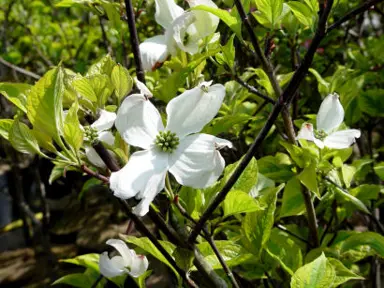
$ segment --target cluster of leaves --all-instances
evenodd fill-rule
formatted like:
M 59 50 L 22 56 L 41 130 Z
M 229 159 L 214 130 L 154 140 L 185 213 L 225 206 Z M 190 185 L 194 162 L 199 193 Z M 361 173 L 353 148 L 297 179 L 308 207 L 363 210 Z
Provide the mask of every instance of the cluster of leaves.
M 300 140 L 300 146 L 289 144 L 284 138 L 282 121 L 277 121 L 257 154 L 252 160 L 210 220 L 208 227 L 217 247 L 227 264 L 241 280 L 257 285 L 267 279 L 283 287 L 326 287 L 334 287 L 368 279 L 372 265 L 366 265 L 366 259 L 384 256 L 384 237 L 369 228 L 380 228 L 380 224 L 365 225 L 364 232 L 356 231 L 354 217 L 370 223 L 374 217 L 371 213 L 381 206 L 384 176 L 383 147 L 383 60 L 379 51 L 384 43 L 383 28 L 366 23 L 370 13 L 341 31 L 333 31 L 325 40 L 315 57 L 310 73 L 302 84 L 294 106 L 294 123 L 299 129 L 304 121 L 313 123 L 322 97 L 337 91 L 345 111 L 345 125 L 362 129 L 363 135 L 357 147 L 338 150 L 325 149 L 320 150 L 312 143 Z M 52 30 L 44 29 L 53 18 L 42 16 L 28 26 L 32 36 L 19 37 L 16 29 L 12 33 L 17 41 L 8 47 L 4 57 L 15 64 L 27 67 L 29 62 L 36 62 L 35 54 L 20 58 L 28 42 L 27 50 L 38 49 L 48 54 L 55 63 L 63 59 L 63 64 L 49 71 L 35 84 L 0 83 L 0 93 L 17 107 L 14 119 L 0 119 L 0 135 L 11 143 L 21 153 L 33 153 L 51 159 L 55 164 L 50 179 L 54 181 L 69 169 L 80 170 L 83 164 L 88 162 L 84 154 L 84 133 L 80 125 L 86 125 L 86 115 L 96 118 L 99 108 L 115 112 L 123 98 L 131 92 L 133 84 L 129 71 L 107 56 L 85 69 L 91 54 L 100 55 L 93 43 L 103 38 L 97 18 L 106 14 L 107 38 L 112 44 L 117 61 L 123 62 L 122 37 L 127 30 L 120 17 L 120 4 L 105 1 L 65 0 L 58 3 L 57 7 L 70 7 L 70 17 L 61 16 L 64 28 L 50 23 Z M 218 116 L 202 131 L 214 135 L 224 135 L 235 143 L 236 151 L 225 157 L 234 163 L 227 166 L 221 179 L 211 187 L 204 189 L 172 186 L 186 212 L 197 221 L 228 180 L 251 142 L 264 125 L 273 106 L 244 87 L 240 82 L 247 82 L 272 99 L 277 99 L 267 74 L 257 64 L 242 33 L 242 20 L 230 1 L 224 1 L 220 8 L 201 6 L 192 8 L 211 12 L 222 20 L 219 30 L 221 37 L 212 36 L 205 49 L 193 56 L 181 52 L 167 61 L 158 70 L 147 73 L 146 80 L 158 104 L 167 103 L 179 93 L 196 85 L 202 77 L 226 84 L 226 97 Z M 260 41 L 266 43 L 266 53 L 273 63 L 279 64 L 277 78 L 281 87 L 285 87 L 305 54 L 318 22 L 319 1 L 246 0 L 241 1 L 246 11 L 254 16 L 255 30 Z M 66 261 L 86 268 L 85 273 L 68 275 L 56 281 L 79 287 L 89 287 L 99 278 L 98 255 L 88 253 Z M 163 236 L 162 245 L 184 270 L 194 272 L 193 253 L 177 246 Z M 137 247 L 138 252 L 153 256 L 165 264 L 179 277 L 176 270 L 148 238 L 127 236 L 125 240 Z M 138 17 L 137 28 L 142 39 L 158 34 L 153 18 L 154 8 L 150 1 L 147 11 Z M 199 235 L 197 246 L 206 260 L 219 275 L 226 279 L 221 265 L 208 241 Z M 54 16 L 56 8 L 36 5 L 29 7 L 18 2 L 11 11 L 9 23 L 20 13 L 31 15 L 42 12 Z M 166 216 L 174 227 L 184 227 L 188 233 L 193 227 L 193 223 L 186 219 L 175 206 L 171 205 Z M 129 157 L 129 149 L 116 132 L 115 144 L 109 148 L 123 165 Z M 330 23 L 341 17 L 360 2 L 340 0 L 333 6 Z M 308 198 L 314 205 L 319 226 L 317 241 L 307 227 Z M 65 25 L 76 28 L 79 17 L 85 15 L 89 21 L 85 28 L 65 29 Z M 49 45 L 58 37 L 66 37 L 66 46 Z M 143 288 L 148 272 L 136 281 Z M 124 279 L 110 279 L 118 286 L 124 286 Z M 79 41 L 81 33 L 87 35 L 84 45 Z M 98 287 L 104 287 L 105 279 L 98 283 Z M 28 40 L 24 37 L 37 37 L 35 41 Z M 64 65 L 72 67 L 74 71 L 64 68 Z

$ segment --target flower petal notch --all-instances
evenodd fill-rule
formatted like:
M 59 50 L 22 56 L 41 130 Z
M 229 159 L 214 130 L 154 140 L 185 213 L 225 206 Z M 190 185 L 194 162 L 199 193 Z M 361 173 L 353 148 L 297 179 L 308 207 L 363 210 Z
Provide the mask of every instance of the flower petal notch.
M 100 255 L 99 264 L 100 273 L 107 278 L 111 278 L 125 274 L 128 274 L 136 278 L 143 274 L 148 268 L 149 263 L 146 257 L 141 255 L 137 255 L 133 249 L 129 249 L 125 242 L 119 239 L 110 239 L 105 243 L 115 248 L 119 254 L 110 258 L 108 255 L 108 252 L 104 252 Z
M 179 184 L 197 188 L 204 188 L 213 184 L 221 174 L 225 166 L 225 162 L 219 151 L 225 147 L 232 148 L 232 143 L 226 140 L 215 137 L 211 135 L 197 133 L 214 118 L 219 110 L 225 95 L 225 87 L 219 83 L 211 86 L 212 82 L 204 82 L 198 86 L 183 93 L 170 101 L 165 109 L 168 115 L 167 125 L 165 129 L 161 121 L 160 113 L 156 109 L 143 95 L 131 95 L 125 99 L 118 112 L 115 126 L 126 142 L 131 145 L 141 147 L 144 151 L 135 152 L 130 158 L 124 168 L 117 172 L 112 173 L 110 179 L 110 187 L 116 197 L 126 199 L 134 197 L 141 202 L 132 210 L 136 215 L 143 216 L 149 211 L 149 206 L 156 196 L 165 186 L 165 179 L 168 171 L 173 175 Z
M 318 147 L 322 149 L 326 147 L 333 149 L 345 149 L 352 145 L 361 135 L 360 130 L 354 129 L 350 129 L 338 131 L 334 131 L 341 125 L 344 119 L 344 110 L 339 100 L 339 96 L 335 93 L 328 95 L 321 104 L 316 119 L 317 130 L 314 130 L 313 125 L 309 123 L 304 123 L 298 134 L 297 139 L 303 139 L 314 142 Z
M 198 53 L 204 41 L 203 39 L 215 32 L 219 23 L 219 18 L 209 12 L 196 10 L 192 11 L 185 11 L 172 0 L 155 0 L 156 11 L 155 15 L 155 19 L 158 24 L 162 26 L 165 30 L 165 34 L 155 36 L 146 40 L 140 44 L 140 52 L 143 63 L 143 68 L 147 71 L 153 71 L 160 66 L 167 59 L 169 55 L 176 55 L 179 49 L 192 55 Z M 187 2 L 191 8 L 198 5 L 204 5 L 217 8 L 216 4 L 210 0 L 193 0 Z

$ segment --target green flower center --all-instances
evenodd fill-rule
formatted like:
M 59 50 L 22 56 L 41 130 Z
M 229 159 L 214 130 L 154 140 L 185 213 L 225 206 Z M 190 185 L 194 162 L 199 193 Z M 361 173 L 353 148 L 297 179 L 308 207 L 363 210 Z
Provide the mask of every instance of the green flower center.
M 92 144 L 96 143 L 98 140 L 98 131 L 94 128 L 90 126 L 85 126 L 84 129 L 84 140 L 89 143 Z
M 201 85 L 200 87 L 203 92 L 208 93 L 209 89 L 209 87 L 205 85 Z
M 325 131 L 321 130 L 315 130 L 314 133 L 316 138 L 323 141 L 326 138 L 327 134 Z
M 176 134 L 170 131 L 160 131 L 156 138 L 155 142 L 156 146 L 164 152 L 172 153 L 178 146 L 179 144 L 179 139 Z

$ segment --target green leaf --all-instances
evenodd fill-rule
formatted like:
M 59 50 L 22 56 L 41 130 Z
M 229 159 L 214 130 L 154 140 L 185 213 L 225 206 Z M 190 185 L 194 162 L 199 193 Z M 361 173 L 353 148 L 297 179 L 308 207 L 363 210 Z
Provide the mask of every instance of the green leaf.
M 374 166 L 374 170 L 377 175 L 378 175 L 381 180 L 384 180 L 384 162 L 382 162 L 378 163 L 378 164 Z
M 381 187 L 380 185 L 368 184 L 362 184 L 355 188 L 350 190 L 349 191 L 351 195 L 361 200 L 376 200 L 380 192 Z
M 320 257 L 298 269 L 292 277 L 291 280 L 291 288 L 328 288 L 332 286 L 336 278 L 336 274 L 334 269 L 327 259 L 323 253 L 322 253 Z
M 117 3 L 111 3 L 106 1 L 104 2 L 105 1 L 101 2 L 101 5 L 104 9 L 110 22 L 112 25 L 111 26 L 118 31 L 121 31 L 122 22 L 119 11 L 120 7 L 121 6 Z
M 27 113 L 27 100 L 25 95 L 26 91 L 30 89 L 32 85 L 21 83 L 10 83 L 2 82 L 4 83 L 0 83 L 0 94 L 1 94 L 9 101 L 25 113 Z
M 62 101 L 64 93 L 64 74 L 63 69 L 59 66 L 47 72 L 30 90 L 27 97 L 27 108 L 28 112 L 27 115 L 34 128 L 44 132 L 53 138 L 57 143 L 62 144 L 60 137 L 63 127 L 63 114 Z
M 235 60 L 235 53 L 234 40 L 235 34 L 233 34 L 229 39 L 226 44 L 227 45 L 222 46 L 222 54 L 225 62 L 229 67 L 232 70 L 234 68 Z
M 265 176 L 275 181 L 280 182 L 285 182 L 292 178 L 296 174 L 292 170 L 292 166 L 284 161 L 279 155 L 285 155 L 289 160 L 289 157 L 285 154 L 280 153 L 275 156 L 266 156 L 258 160 L 259 172 Z
M 221 9 L 207 6 L 203 5 L 199 5 L 194 7 L 190 8 L 190 10 L 200 10 L 209 12 L 220 18 L 236 35 L 240 40 L 242 40 L 241 27 L 241 21 L 235 17 L 231 15 L 228 11 Z
M 45 156 L 40 150 L 38 143 L 36 139 L 31 131 L 28 126 L 16 119 L 14 120 L 10 130 L 9 131 L 9 140 L 13 147 L 18 151 L 22 153 L 32 154 L 36 153 L 40 155 Z
M 111 78 L 112 84 L 113 84 L 115 89 L 115 93 L 119 101 L 120 102 L 131 90 L 133 85 L 133 81 L 131 76 L 126 68 L 118 64 L 113 69 L 111 74 Z
M 150 254 L 168 266 L 175 274 L 178 278 L 179 282 L 181 279 L 179 275 L 175 269 L 174 268 L 163 255 L 154 245 L 147 237 L 143 237 L 139 238 L 132 236 L 127 236 L 124 240 L 128 242 L 134 244 Z M 169 242 L 165 241 L 159 241 L 160 243 L 167 252 L 171 255 L 173 254 L 176 248 L 175 245 Z
M 250 196 L 249 194 L 239 190 L 231 190 L 226 197 L 223 203 L 224 213 L 223 217 L 228 217 L 228 216 L 241 213 L 246 213 L 258 211 L 262 209 L 257 201 Z
M 274 95 L 274 90 L 270 81 L 267 75 L 264 71 L 263 69 L 259 68 L 253 69 L 255 68 L 252 68 L 248 70 L 251 71 L 256 75 L 258 79 L 256 80 L 259 85 L 264 88 L 268 95 Z
M 318 187 L 316 170 L 316 166 L 315 164 L 311 164 L 311 165 L 303 169 L 303 170 L 297 177 L 305 187 L 309 189 L 311 192 L 315 193 L 320 200 L 321 196 Z
M 54 163 L 55 165 L 52 170 L 49 179 L 49 184 L 51 184 L 56 180 L 63 176 L 65 176 L 65 173 L 68 171 L 76 171 L 77 169 L 73 166 L 68 165 L 67 163 L 55 162 Z
M 60 262 L 70 263 L 76 265 L 84 267 L 89 268 L 97 272 L 99 272 L 99 264 L 98 266 L 99 258 L 99 254 L 93 253 L 89 254 L 80 255 L 74 258 L 64 259 L 60 260 Z
M 291 1 L 287 3 L 295 16 L 304 26 L 312 27 L 314 23 L 314 19 L 313 14 L 309 7 L 305 4 L 297 1 Z
M 258 169 L 257 160 L 253 157 L 243 172 L 234 185 L 233 184 L 232 190 L 240 190 L 246 193 L 249 193 L 257 181 L 257 177 Z M 237 167 L 242 160 L 241 158 L 240 160 L 235 163 L 231 164 L 226 167 L 224 171 L 224 175 L 221 181 L 222 185 L 224 185 L 229 179 L 230 178 Z
M 359 98 L 359 102 L 361 106 L 362 111 L 366 112 L 369 115 L 373 117 L 383 117 L 384 115 L 384 89 L 373 89 L 375 90 L 362 91 L 361 95 Z
M 91 85 L 90 81 L 86 78 L 77 76 L 72 82 L 73 88 L 78 92 L 81 97 L 83 97 L 93 103 L 96 103 L 97 101 L 97 96 Z
M 62 284 L 66 284 L 72 287 L 82 288 L 86 288 L 93 287 L 94 283 L 98 280 L 99 274 L 91 269 L 86 269 L 84 273 L 78 273 L 66 275 L 55 281 L 52 285 Z M 105 283 L 105 279 L 103 279 L 94 287 L 99 288 L 100 288 L 104 287 Z
M 229 267 L 235 266 L 240 264 L 247 260 L 247 258 L 252 255 L 247 253 L 242 248 L 241 246 L 237 244 L 232 241 L 226 240 L 215 240 L 215 244 L 221 255 L 228 266 Z M 204 242 L 197 244 L 197 246 L 201 253 L 204 257 L 207 262 L 211 265 L 213 269 L 222 269 L 222 267 L 214 252 L 208 242 Z
M 282 217 L 294 216 L 301 215 L 305 210 L 305 205 L 303 195 L 301 191 L 302 188 L 300 182 L 297 178 L 298 177 L 294 177 L 290 180 L 289 180 L 284 189 L 282 201 L 282 205 L 279 216 Z
M 110 77 L 113 67 L 115 67 L 117 65 L 115 61 L 113 60 L 109 54 L 108 54 L 102 58 L 96 63 L 91 66 L 88 70 L 86 74 L 86 77 L 104 74 Z
M 9 140 L 9 132 L 11 128 L 14 121 L 13 119 L 0 119 L 0 136 L 7 140 Z
M 101 75 L 95 75 L 88 77 L 88 79 L 94 91 L 97 96 L 97 101 L 98 107 L 103 108 L 108 99 L 111 95 L 113 91 L 113 86 L 109 76 L 99 74 Z
M 269 238 L 274 222 L 274 215 L 276 207 L 277 194 L 285 186 L 282 184 L 275 188 L 268 188 L 266 193 L 259 198 L 260 204 L 266 208 L 263 210 L 246 214 L 242 223 L 242 239 L 245 247 L 251 252 L 258 257 L 260 257 L 261 253 L 267 242 Z
M 364 203 L 352 195 L 345 191 L 335 186 L 334 187 L 336 192 L 339 197 L 340 195 L 341 200 L 343 200 L 351 203 L 357 207 L 359 209 L 368 214 L 370 214 L 370 212 L 366 206 L 365 207 Z
M 258 11 L 260 11 L 265 17 L 271 25 L 272 26 L 274 27 L 277 23 L 283 11 L 283 1 L 281 0 L 255 0 Z
M 250 196 L 254 198 L 259 197 L 262 192 L 265 188 L 275 187 L 275 182 L 272 180 L 264 176 L 263 174 L 259 173 L 257 175 L 257 182 L 255 186 L 253 187 L 249 193 Z
M 84 132 L 83 131 L 80 127 L 80 123 L 77 114 L 78 109 L 78 105 L 76 101 L 69 110 L 67 116 L 65 117 L 64 130 L 64 138 L 67 143 L 77 152 L 82 146 L 83 140 L 83 136 Z
M 303 262 L 301 249 L 298 245 L 283 232 L 276 228 L 272 229 L 270 237 L 268 242 L 266 248 L 267 253 L 273 258 L 278 261 L 281 266 L 285 271 L 291 275 L 293 275 L 296 270 L 301 267 Z
M 333 267 L 336 273 L 336 277 L 334 283 L 333 282 L 333 287 L 337 287 L 342 284 L 350 280 L 364 280 L 364 278 L 356 274 L 349 269 L 344 266 L 342 262 L 334 258 L 327 258 L 327 259 Z
M 344 253 L 349 250 L 355 249 L 355 248 L 363 245 L 367 245 L 369 246 L 377 252 L 380 256 L 384 258 L 384 237 L 381 235 L 377 233 L 371 232 L 364 232 L 356 234 L 355 234 L 349 237 L 342 243 L 341 248 L 341 252 Z
M 187 271 L 193 266 L 194 255 L 193 251 L 179 247 L 175 247 L 177 248 L 175 249 L 172 256 L 174 257 L 179 267 Z
M 196 219 L 200 216 L 200 212 L 203 205 L 203 196 L 201 190 L 191 188 L 191 187 L 182 186 L 182 187 L 179 193 L 179 197 L 183 203 L 185 208 L 188 213 L 192 218 Z
M 317 80 L 318 84 L 318 90 L 320 94 L 324 96 L 329 94 L 330 90 L 330 83 L 323 79 L 321 75 L 314 69 L 313 68 L 309 68 L 309 72 L 310 72 L 314 75 Z
M 341 168 L 342 176 L 344 182 L 346 187 L 349 188 L 356 171 L 356 168 L 350 165 L 344 164 L 343 164 Z

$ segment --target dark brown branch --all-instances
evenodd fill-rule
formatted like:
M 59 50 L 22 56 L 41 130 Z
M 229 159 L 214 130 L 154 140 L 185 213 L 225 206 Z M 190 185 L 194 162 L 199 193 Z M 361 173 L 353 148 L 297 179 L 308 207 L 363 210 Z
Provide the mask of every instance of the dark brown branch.
M 116 161 L 110 154 L 100 141 L 98 141 L 98 142 L 92 145 L 92 146 L 96 151 L 100 157 L 104 162 L 108 169 L 112 171 L 113 172 L 115 172 L 120 170 L 120 168 Z
M 236 81 L 237 82 L 244 87 L 251 93 L 256 95 L 270 103 L 275 104 L 275 101 L 271 98 L 270 97 L 265 95 L 258 90 L 254 87 L 241 79 L 238 75 L 234 76 Z
M 278 116 L 285 104 L 290 102 L 298 89 L 301 82 L 304 78 L 313 60 L 314 55 L 321 41 L 325 35 L 325 30 L 327 19 L 333 4 L 333 0 L 328 0 L 324 12 L 319 21 L 317 30 L 303 61 L 298 69 L 297 69 L 287 87 L 276 103 L 264 126 L 259 133 L 251 146 L 225 185 L 208 207 L 201 217 L 191 234 L 188 240 L 191 243 L 193 243 L 207 221 L 226 196 L 238 179 L 256 153 L 260 145 L 263 141 L 272 127 Z M 235 2 L 241 4 L 238 0 Z
M 110 183 L 109 182 L 109 178 L 100 174 L 99 173 L 92 170 L 83 164 L 81 167 L 82 171 L 87 174 L 95 178 L 100 180 L 106 184 Z
M 26 70 L 11 63 L 5 60 L 1 57 L 0 58 L 0 63 L 1 63 L 6 66 L 18 72 L 27 76 L 35 79 L 38 80 L 42 77 L 41 76 L 32 72 Z
M 318 231 L 317 227 L 318 229 L 316 214 L 314 206 L 312 201 L 310 192 L 304 187 L 301 187 L 301 191 L 304 198 L 304 202 L 306 207 L 308 221 L 308 225 L 310 233 L 310 237 L 312 238 L 313 247 L 316 248 L 320 246 Z
M 203 227 L 203 231 L 205 235 L 204 239 L 205 238 L 211 247 L 219 261 L 224 271 L 227 275 L 232 284 L 234 288 L 239 288 L 239 285 L 236 280 L 231 270 L 226 263 L 216 245 L 214 241 L 214 240 L 205 227 Z M 196 224 L 196 222 L 188 213 L 182 206 L 178 200 L 179 199 L 174 199 L 177 201 L 173 201 L 173 202 L 178 209 L 181 214 L 187 219 L 193 223 Z
M 133 51 L 134 58 L 136 66 L 136 72 L 138 80 L 144 83 L 145 85 L 145 76 L 140 54 L 139 44 L 139 40 L 136 28 L 135 21 L 135 16 L 131 0 L 125 0 L 127 19 L 127 21 L 130 33 L 130 40 Z
M 383 2 L 384 0 L 371 0 L 369 1 L 368 1 L 363 4 L 355 9 L 354 9 L 338 20 L 334 23 L 327 29 L 327 33 L 328 33 L 337 28 L 344 23 L 350 20 L 354 17 L 366 11 L 371 7 L 376 4 Z

